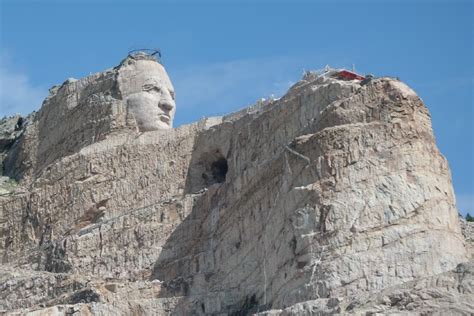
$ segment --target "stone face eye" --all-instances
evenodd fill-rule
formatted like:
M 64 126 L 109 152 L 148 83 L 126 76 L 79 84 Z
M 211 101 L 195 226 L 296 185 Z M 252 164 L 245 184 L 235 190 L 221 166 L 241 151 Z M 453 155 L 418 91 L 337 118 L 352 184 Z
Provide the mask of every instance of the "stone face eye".
M 144 85 L 142 89 L 144 90 L 142 91 L 153 92 L 160 92 L 160 88 L 154 85 L 149 84 L 145 84 L 147 85 Z
M 170 90 L 169 92 L 173 100 L 175 100 L 175 92 Z

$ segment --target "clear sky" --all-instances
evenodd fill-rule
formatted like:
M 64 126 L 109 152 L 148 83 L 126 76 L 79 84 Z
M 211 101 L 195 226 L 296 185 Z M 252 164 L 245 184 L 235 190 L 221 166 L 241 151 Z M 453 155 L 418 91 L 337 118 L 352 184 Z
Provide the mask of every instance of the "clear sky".
M 176 126 L 192 122 L 203 117 L 224 114 L 253 103 L 261 97 L 279 96 L 307 70 L 322 68 L 326 65 L 350 68 L 354 64 L 358 72 L 399 77 L 417 91 L 431 111 L 438 146 L 449 161 L 460 211 L 474 213 L 474 114 L 473 1 L 450 0 L 350 1 L 173 1 L 73 1 L 50 1 L 0 0 L 0 116 L 16 113 L 26 114 L 38 108 L 52 85 L 61 83 L 68 77 L 79 78 L 117 65 L 132 48 L 158 47 L 162 50 L 164 63 L 175 86 L 177 98 Z

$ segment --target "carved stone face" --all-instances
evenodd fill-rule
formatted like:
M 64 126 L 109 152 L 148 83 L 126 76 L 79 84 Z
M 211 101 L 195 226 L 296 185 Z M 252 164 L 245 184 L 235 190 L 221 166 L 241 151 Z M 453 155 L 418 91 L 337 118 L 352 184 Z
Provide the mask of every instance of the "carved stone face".
M 168 76 L 162 65 L 152 60 L 135 60 L 129 59 L 120 67 L 118 80 L 122 98 L 126 101 L 127 109 L 134 117 L 141 132 L 172 128 L 173 121 L 176 108 L 175 101 L 174 89 Z

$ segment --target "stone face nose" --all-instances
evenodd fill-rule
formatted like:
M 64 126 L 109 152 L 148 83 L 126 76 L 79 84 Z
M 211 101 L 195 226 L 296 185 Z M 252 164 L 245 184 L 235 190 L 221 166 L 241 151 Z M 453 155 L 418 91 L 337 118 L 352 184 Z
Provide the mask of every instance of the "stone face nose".
M 169 90 L 167 89 L 162 89 L 161 98 L 160 102 L 159 103 L 159 107 L 163 110 L 167 112 L 170 112 L 175 106 L 175 102 L 174 104 L 173 98 Z
M 174 103 L 168 100 L 161 100 L 159 103 L 159 107 L 163 110 L 167 112 L 171 111 L 174 107 Z

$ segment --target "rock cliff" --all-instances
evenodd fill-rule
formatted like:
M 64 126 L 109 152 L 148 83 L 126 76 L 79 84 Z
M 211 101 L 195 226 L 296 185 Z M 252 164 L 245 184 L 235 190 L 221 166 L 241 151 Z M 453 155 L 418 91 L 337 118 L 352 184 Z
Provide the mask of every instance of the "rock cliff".
M 335 72 L 308 73 L 279 100 L 269 100 L 227 116 L 211 118 L 173 129 L 174 91 L 161 64 L 145 56 L 129 56 L 116 68 L 79 80 L 69 80 L 51 89 L 39 112 L 25 118 L 16 117 L 3 119 L 0 146 L 3 169 L 0 196 L 0 311 L 13 314 L 50 315 L 76 314 L 80 315 L 157 314 L 245 315 L 252 313 L 271 315 L 396 312 L 469 314 L 474 312 L 472 248 L 461 230 L 448 164 L 436 146 L 428 110 L 416 93 L 399 80 L 387 77 L 349 80 L 335 76 Z M 472 234 L 472 226 L 463 222 L 464 234 Z

